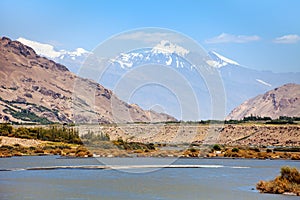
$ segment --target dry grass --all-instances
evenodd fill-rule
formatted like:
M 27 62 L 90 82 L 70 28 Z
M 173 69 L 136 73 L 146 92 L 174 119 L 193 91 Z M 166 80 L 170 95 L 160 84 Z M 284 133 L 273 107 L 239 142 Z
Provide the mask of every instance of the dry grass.
M 295 168 L 292 168 L 287 166 L 281 168 L 281 175 L 270 181 L 260 181 L 256 186 L 257 189 L 262 193 L 272 193 L 276 194 L 291 193 L 296 194 L 294 195 L 300 196 L 300 175 L 299 171 Z

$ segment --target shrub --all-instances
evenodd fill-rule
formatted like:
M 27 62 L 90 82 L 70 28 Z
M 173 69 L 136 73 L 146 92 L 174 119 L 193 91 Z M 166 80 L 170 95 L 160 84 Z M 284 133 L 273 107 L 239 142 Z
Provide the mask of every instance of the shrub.
M 79 151 L 81 152 L 76 153 L 76 157 L 86 157 L 84 156 L 88 155 L 88 153 L 83 151 Z
M 0 124 L 0 135 L 3 136 L 7 136 L 12 133 L 13 127 L 10 125 L 6 123 L 2 124 Z
M 222 150 L 221 149 L 221 147 L 217 144 L 216 143 L 213 147 L 213 150 L 218 151 Z
M 29 150 L 34 151 L 36 148 L 37 147 L 31 146 L 30 145 Z
M 300 175 L 299 171 L 295 168 L 292 168 L 288 166 L 285 166 L 281 168 L 280 176 L 276 177 L 274 180 L 268 181 L 260 181 L 256 186 L 256 187 L 260 192 L 265 193 L 270 193 L 281 194 L 285 192 L 290 192 L 295 194 L 300 197 Z
M 0 150 L 11 150 L 15 148 L 12 146 L 6 145 L 2 145 L 0 148 Z
M 18 127 L 15 131 L 15 137 L 25 138 L 29 139 L 33 139 L 30 137 L 29 136 L 29 130 L 27 128 L 21 127 L 19 129 Z
M 281 168 L 281 177 L 282 179 L 286 179 L 290 182 L 293 183 L 300 184 L 300 175 L 299 171 L 295 168 L 292 168 L 288 166 L 285 166 Z
M 236 148 L 234 148 L 230 151 L 238 153 L 239 151 L 239 149 L 235 147 Z
M 61 155 L 62 153 L 63 152 L 59 149 L 54 149 L 56 150 L 51 150 L 53 151 L 49 152 L 55 155 Z
M 65 149 L 71 149 L 71 147 L 67 145 L 57 145 L 56 148 L 58 148 L 62 150 Z
M 17 148 L 21 147 L 21 145 L 17 143 L 17 144 L 12 145 Z
M 294 154 L 291 156 L 291 160 L 300 160 L 300 155 Z
M 76 149 L 76 153 L 75 151 L 76 154 L 80 152 L 88 152 L 88 151 L 85 147 L 81 146 L 78 146 Z
M 39 154 L 43 154 L 44 152 L 45 151 L 41 149 L 37 149 L 33 152 Z
M 141 153 L 145 152 L 141 149 L 136 149 L 138 150 L 134 150 L 134 153 Z

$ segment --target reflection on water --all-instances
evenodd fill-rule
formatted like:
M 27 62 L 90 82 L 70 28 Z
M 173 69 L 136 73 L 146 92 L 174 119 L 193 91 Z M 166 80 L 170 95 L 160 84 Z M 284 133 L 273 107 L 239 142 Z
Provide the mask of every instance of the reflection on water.
M 110 163 L 114 164 L 115 168 L 106 165 L 102 164 L 96 158 L 78 159 L 58 159 L 54 156 L 48 156 L 46 157 L 21 157 L 0 159 L 0 169 L 19 169 L 56 166 L 64 166 L 67 168 L 59 167 L 49 169 L 6 171 L 0 171 L 0 199 L 75 199 L 142 199 L 146 200 L 155 199 L 177 200 L 188 199 L 203 200 L 214 199 L 230 200 L 233 199 L 260 199 L 265 200 L 270 199 L 299 199 L 299 197 L 267 194 L 261 194 L 254 190 L 256 183 L 261 179 L 265 180 L 272 179 L 279 174 L 280 167 L 284 165 L 290 165 L 300 168 L 300 163 L 296 161 L 270 160 L 250 160 L 216 159 L 179 159 L 170 165 L 174 168 L 160 168 L 166 158 L 104 158 L 109 160 L 100 160 L 104 163 Z M 142 171 L 147 168 L 152 168 L 152 171 Z M 92 169 L 96 166 L 101 169 Z M 117 165 L 121 170 L 115 169 Z M 183 168 L 185 166 L 190 168 Z

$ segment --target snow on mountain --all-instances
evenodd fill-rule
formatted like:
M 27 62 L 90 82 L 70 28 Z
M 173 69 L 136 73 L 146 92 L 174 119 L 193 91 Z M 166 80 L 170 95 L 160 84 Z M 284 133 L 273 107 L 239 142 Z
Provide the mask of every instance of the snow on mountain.
M 166 40 L 162 40 L 162 41 L 152 48 L 147 48 L 126 53 L 122 53 L 116 58 L 110 60 L 112 65 L 118 65 L 124 69 L 129 68 L 140 65 L 149 64 L 158 64 L 176 67 L 177 68 L 191 67 L 190 63 L 186 61 L 184 57 L 190 52 L 186 49 L 178 45 L 172 43 Z
M 69 55 L 71 57 L 76 57 L 81 56 L 85 54 L 88 54 L 89 52 L 82 48 L 78 48 L 74 51 L 68 51 L 64 50 L 56 51 L 52 45 L 38 42 L 29 40 L 21 37 L 16 40 L 18 41 L 28 46 L 29 46 L 35 50 L 37 54 L 50 58 L 54 59 L 59 57 L 59 58 L 63 59 L 65 55 Z
M 230 63 L 228 64 L 239 65 L 239 63 L 237 63 L 237 62 L 227 58 L 213 51 L 211 52 L 216 55 L 218 57 L 225 62 Z
M 34 49 L 35 51 L 38 55 L 46 57 L 62 64 L 66 65 L 71 71 L 76 72 L 85 59 L 91 52 L 88 51 L 82 48 L 77 48 L 73 51 L 61 50 L 56 50 L 55 47 L 49 44 L 32 41 L 21 37 L 16 40 Z
M 271 87 L 272 85 L 262 80 L 258 79 L 256 79 L 256 81 L 264 85 Z
M 193 69 L 191 65 L 185 58 L 190 52 L 190 51 L 176 44 L 174 44 L 166 40 L 162 40 L 162 41 L 153 47 L 148 49 L 136 50 L 132 52 L 125 53 L 121 53 L 118 57 L 110 60 L 113 65 L 118 65 L 123 69 L 132 67 L 143 64 L 161 64 L 178 68 L 182 68 L 187 67 Z M 210 67 L 220 68 L 229 65 L 240 66 L 239 63 L 223 56 L 218 53 L 214 51 L 208 52 L 209 58 L 206 62 Z
M 170 54 L 174 53 L 178 54 L 178 55 L 183 57 L 190 52 L 186 49 L 178 45 L 172 43 L 166 40 L 162 40 L 161 42 L 152 48 L 152 52 L 155 53 L 161 53 Z
M 49 58 L 53 58 L 51 59 L 61 56 L 61 52 L 55 50 L 53 45 L 47 44 L 32 41 L 21 37 L 16 40 L 34 49 L 36 53 L 42 56 L 48 57 Z
M 238 66 L 241 65 L 237 62 L 223 56 L 214 51 L 211 51 L 208 53 L 211 58 L 211 60 L 208 60 L 207 63 L 208 64 L 213 67 L 220 68 L 224 66 L 229 65 L 229 64 Z
M 152 48 L 146 49 L 142 49 L 142 51 L 135 51 L 126 53 L 122 53 L 116 58 L 110 60 L 111 64 L 120 66 L 122 69 L 129 68 L 142 64 L 159 64 L 176 67 L 177 68 L 182 68 L 186 67 L 191 68 L 193 67 L 184 59 L 186 55 L 190 53 L 190 51 L 179 45 L 172 43 L 167 40 L 163 40 Z M 56 50 L 55 47 L 49 44 L 32 41 L 21 37 L 17 39 L 17 40 L 26 45 L 29 46 L 35 50 L 37 54 L 41 55 L 60 63 L 65 65 L 72 71 L 76 73 L 79 68 L 86 58 L 91 52 L 88 51 L 82 48 L 78 48 L 73 51 L 61 50 Z M 238 63 L 223 56 L 213 51 L 208 53 L 211 59 L 206 61 L 210 66 L 219 68 L 225 66 L 229 64 L 235 65 L 239 65 Z

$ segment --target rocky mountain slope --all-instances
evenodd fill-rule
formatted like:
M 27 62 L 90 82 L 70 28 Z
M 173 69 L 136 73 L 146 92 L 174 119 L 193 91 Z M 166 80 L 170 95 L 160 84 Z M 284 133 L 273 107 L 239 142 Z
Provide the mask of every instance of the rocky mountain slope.
M 227 119 L 242 119 L 243 117 L 252 115 L 255 116 L 277 118 L 280 116 L 300 117 L 300 84 L 287 84 L 269 91 L 264 94 L 255 97 L 246 101 L 242 104 L 236 108 L 228 115 Z
M 17 41 L 12 41 L 8 38 L 2 37 L 0 41 L 0 121 L 29 122 L 45 123 L 54 122 L 74 122 L 78 123 L 97 122 L 101 122 L 105 123 L 114 122 L 167 121 L 176 119 L 166 114 L 159 113 L 152 111 L 146 111 L 135 105 L 131 105 L 124 102 L 119 99 L 109 90 L 92 80 L 82 78 L 77 76 L 71 72 L 64 66 L 46 58 L 38 56 L 33 49 Z

